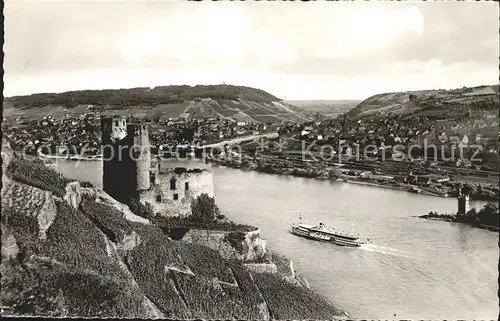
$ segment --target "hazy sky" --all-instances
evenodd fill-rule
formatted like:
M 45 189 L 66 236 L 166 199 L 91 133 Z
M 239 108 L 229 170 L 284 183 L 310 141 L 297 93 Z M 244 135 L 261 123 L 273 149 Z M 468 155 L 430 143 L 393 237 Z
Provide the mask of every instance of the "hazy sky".
M 465 86 L 498 83 L 499 51 L 498 4 L 481 2 L 449 2 L 445 3 L 413 2 L 291 2 L 184 2 L 66 1 L 5 1 L 4 96 L 41 92 L 59 92 L 68 90 L 140 87 L 176 84 L 215 84 L 224 83 L 257 87 L 284 99 L 363 99 L 376 93 L 414 89 L 454 88 Z

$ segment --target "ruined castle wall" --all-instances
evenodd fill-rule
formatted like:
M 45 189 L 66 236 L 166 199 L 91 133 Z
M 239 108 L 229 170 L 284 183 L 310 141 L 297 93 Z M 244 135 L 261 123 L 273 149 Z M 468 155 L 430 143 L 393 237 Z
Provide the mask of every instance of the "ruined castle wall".
M 185 217 L 191 215 L 191 204 L 193 199 L 204 193 L 208 194 L 209 196 L 214 197 L 213 184 L 213 176 L 211 171 L 204 171 L 197 173 L 184 173 L 176 174 L 173 170 L 165 173 L 156 173 L 155 184 L 151 190 L 141 193 L 141 202 L 148 202 L 153 208 L 155 213 L 159 213 L 162 215 L 176 217 Z

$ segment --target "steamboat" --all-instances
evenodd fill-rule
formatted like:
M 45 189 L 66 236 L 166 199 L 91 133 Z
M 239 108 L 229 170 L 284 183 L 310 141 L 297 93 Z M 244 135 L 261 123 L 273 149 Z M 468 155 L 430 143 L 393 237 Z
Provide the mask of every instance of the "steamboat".
M 328 228 L 322 223 L 316 226 L 305 224 L 300 223 L 298 224 L 291 224 L 291 233 L 300 236 L 310 239 L 327 242 L 333 243 L 337 245 L 344 246 L 358 247 L 364 244 L 359 238 L 360 237 L 350 233 L 342 232 L 336 230 L 332 228 Z

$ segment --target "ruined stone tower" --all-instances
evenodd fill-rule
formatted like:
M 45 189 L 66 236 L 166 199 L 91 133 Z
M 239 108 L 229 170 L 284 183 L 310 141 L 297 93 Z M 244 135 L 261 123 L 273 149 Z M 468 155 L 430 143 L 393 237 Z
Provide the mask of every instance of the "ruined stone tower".
M 149 139 L 147 126 L 138 122 L 128 122 L 126 117 L 122 116 L 101 117 L 102 148 L 103 156 L 103 187 L 104 191 L 117 200 L 123 203 L 127 203 L 132 198 L 139 198 L 140 192 L 150 189 L 150 178 L 149 174 L 151 161 Z

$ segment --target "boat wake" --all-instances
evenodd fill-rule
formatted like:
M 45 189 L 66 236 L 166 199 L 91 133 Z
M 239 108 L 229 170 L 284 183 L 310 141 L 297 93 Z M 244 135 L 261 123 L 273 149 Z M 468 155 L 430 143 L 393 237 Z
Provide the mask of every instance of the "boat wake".
M 414 255 L 413 256 L 410 252 L 399 250 L 394 248 L 372 244 L 363 244 L 360 248 L 369 252 L 373 252 L 390 255 L 394 256 L 407 258 L 414 259 L 418 259 L 418 257 Z

